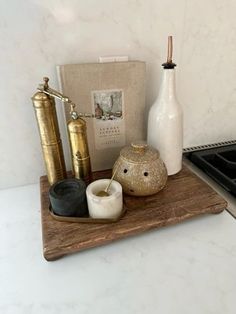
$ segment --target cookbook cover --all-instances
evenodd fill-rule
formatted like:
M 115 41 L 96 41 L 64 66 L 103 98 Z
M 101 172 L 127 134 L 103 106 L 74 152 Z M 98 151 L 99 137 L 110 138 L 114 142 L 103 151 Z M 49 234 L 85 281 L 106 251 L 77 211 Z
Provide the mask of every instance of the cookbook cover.
M 146 139 L 145 110 L 145 79 L 146 67 L 145 62 L 139 61 L 129 61 L 125 62 L 97 63 L 66 65 L 57 66 L 58 79 L 60 84 L 61 92 L 77 104 L 76 111 L 86 113 L 93 113 L 96 118 L 85 118 L 87 125 L 87 133 L 92 169 L 94 171 L 102 170 L 111 168 L 118 157 L 120 149 L 134 141 Z M 67 121 L 70 119 L 69 110 L 69 106 L 65 103 L 65 113 Z

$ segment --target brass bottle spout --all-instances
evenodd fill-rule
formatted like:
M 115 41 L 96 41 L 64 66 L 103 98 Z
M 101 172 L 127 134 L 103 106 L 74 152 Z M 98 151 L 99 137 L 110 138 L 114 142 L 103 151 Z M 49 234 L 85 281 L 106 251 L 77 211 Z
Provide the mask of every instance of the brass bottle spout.
M 175 65 L 176 66 L 175 62 L 174 64 L 172 60 L 173 52 L 173 38 L 172 36 L 168 36 L 168 40 L 167 57 L 167 62 L 162 64 L 162 65 L 164 68 L 165 69 L 174 69 Z
M 173 46 L 172 36 L 168 36 L 168 52 L 167 59 L 167 63 L 172 63 Z

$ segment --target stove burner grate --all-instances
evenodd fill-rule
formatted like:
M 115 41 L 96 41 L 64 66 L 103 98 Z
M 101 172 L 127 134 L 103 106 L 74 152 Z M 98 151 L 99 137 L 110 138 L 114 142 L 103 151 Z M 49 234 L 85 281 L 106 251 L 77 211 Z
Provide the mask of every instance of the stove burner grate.
M 222 143 L 200 146 L 200 150 L 197 150 L 197 147 L 192 147 L 194 148 L 184 150 L 184 154 L 190 161 L 201 169 L 205 172 L 218 183 L 224 188 L 229 191 L 236 196 L 236 141 L 223 142 L 228 144 L 222 146 Z

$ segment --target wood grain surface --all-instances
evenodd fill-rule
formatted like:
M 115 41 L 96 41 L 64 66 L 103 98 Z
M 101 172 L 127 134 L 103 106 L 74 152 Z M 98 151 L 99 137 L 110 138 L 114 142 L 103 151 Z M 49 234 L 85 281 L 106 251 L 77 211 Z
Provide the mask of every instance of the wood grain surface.
M 43 253 L 46 260 L 50 261 L 55 260 L 65 255 L 101 245 L 126 237 L 144 232 L 148 230 L 178 223 L 189 218 L 197 216 L 205 213 L 219 213 L 225 209 L 227 204 L 225 200 L 218 195 L 214 190 L 193 173 L 185 165 L 181 172 L 173 176 L 169 177 L 166 187 L 160 192 L 155 195 L 147 197 L 135 197 L 124 195 L 124 205 L 127 211 L 124 217 L 119 222 L 108 224 L 97 224 L 77 223 L 61 222 L 54 219 L 49 212 L 49 199 L 48 194 L 49 186 L 46 175 L 40 178 L 42 230 L 43 242 Z M 111 174 L 110 170 L 93 173 L 93 179 L 105 178 L 109 178 Z

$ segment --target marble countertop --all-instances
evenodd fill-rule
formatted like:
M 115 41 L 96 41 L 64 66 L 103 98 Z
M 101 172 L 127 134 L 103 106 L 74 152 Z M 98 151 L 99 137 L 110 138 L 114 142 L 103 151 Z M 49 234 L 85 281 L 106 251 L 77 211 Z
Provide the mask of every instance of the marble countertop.
M 42 253 L 39 189 L 38 184 L 0 191 L 1 212 L 0 229 L 0 313 L 7 314 L 59 314 L 64 313 L 97 314 L 112 313 L 132 314 L 173 313 L 190 314 L 209 313 L 220 314 L 235 313 L 236 279 L 236 220 L 226 211 L 217 215 L 203 216 L 177 225 L 155 230 L 111 244 L 72 255 L 53 262 L 48 262 L 44 260 Z

